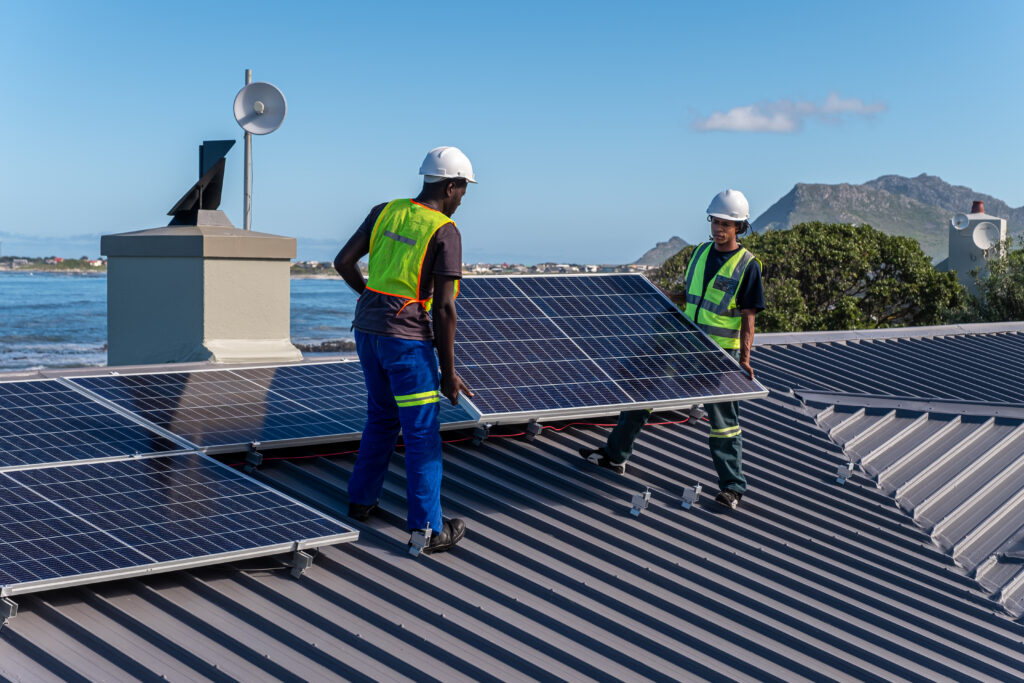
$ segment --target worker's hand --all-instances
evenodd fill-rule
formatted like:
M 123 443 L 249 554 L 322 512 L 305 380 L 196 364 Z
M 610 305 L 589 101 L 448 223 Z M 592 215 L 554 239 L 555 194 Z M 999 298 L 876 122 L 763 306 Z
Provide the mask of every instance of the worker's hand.
M 744 360 L 740 360 L 739 363 L 742 368 L 748 373 L 750 379 L 753 380 L 755 375 L 754 371 L 750 363 L 749 359 Z
M 470 397 L 474 396 L 473 392 L 468 388 L 456 373 L 452 373 L 450 376 L 442 375 L 441 382 L 441 394 L 450 401 L 453 406 L 458 405 L 458 398 L 460 393 L 464 393 Z

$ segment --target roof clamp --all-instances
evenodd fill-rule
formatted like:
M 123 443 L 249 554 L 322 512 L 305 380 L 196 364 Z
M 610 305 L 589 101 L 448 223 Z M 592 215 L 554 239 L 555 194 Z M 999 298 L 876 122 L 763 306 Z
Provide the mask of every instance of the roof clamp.
M 684 486 L 681 504 L 682 508 L 689 510 L 699 499 L 701 492 L 702 486 L 699 482 L 692 487 L 688 486 Z
M 845 484 L 846 480 L 852 476 L 855 466 L 854 462 L 848 462 L 840 465 L 837 469 L 837 474 L 836 483 L 841 485 Z
M 697 422 L 707 415 L 702 405 L 697 404 L 692 406 L 691 406 L 688 412 L 688 419 Z
M 542 433 L 543 427 L 535 420 L 530 420 L 525 428 L 525 440 L 529 442 L 534 440 L 538 435 Z
M 409 553 L 414 557 L 418 557 L 423 550 L 428 546 L 432 535 L 432 531 L 428 521 L 426 528 L 422 530 L 413 530 L 409 544 Z
M 251 474 L 263 463 L 263 455 L 256 450 L 261 446 L 260 442 L 255 441 L 250 443 L 246 454 L 244 470 L 247 474 Z
M 3 598 L 0 604 L 0 618 L 2 618 L 2 623 L 0 626 L 5 625 L 8 621 L 16 616 L 18 611 L 18 604 L 8 598 Z
M 491 429 L 492 425 L 491 423 L 484 423 L 477 426 L 474 431 L 473 440 L 473 445 L 478 446 L 485 440 L 488 438 L 490 429 Z
M 652 495 L 648 486 L 644 492 L 634 494 L 631 501 L 632 505 L 630 512 L 634 517 L 639 517 L 640 513 L 647 508 Z
M 311 567 L 313 563 L 313 556 L 308 553 L 301 550 L 296 550 L 293 554 L 291 574 L 294 578 L 299 579 L 309 567 Z

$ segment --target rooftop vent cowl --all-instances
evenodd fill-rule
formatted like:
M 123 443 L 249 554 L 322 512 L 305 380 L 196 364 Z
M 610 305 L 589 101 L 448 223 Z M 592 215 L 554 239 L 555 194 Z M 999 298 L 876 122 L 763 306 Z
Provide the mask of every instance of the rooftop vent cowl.
M 980 200 L 974 200 L 972 206 L 971 213 L 985 213 L 984 203 Z

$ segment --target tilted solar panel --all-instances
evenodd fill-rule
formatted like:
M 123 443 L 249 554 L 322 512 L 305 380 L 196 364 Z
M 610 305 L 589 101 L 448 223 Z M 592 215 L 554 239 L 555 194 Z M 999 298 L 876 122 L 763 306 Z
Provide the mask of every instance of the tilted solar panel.
M 0 472 L 0 597 L 71 585 L 291 551 L 357 539 L 359 533 L 203 455 L 190 453 L 165 456 L 153 456 L 113 462 L 71 464 L 62 466 Z
M 111 375 L 75 378 L 71 381 L 126 410 L 201 447 L 227 447 L 229 451 L 243 449 L 250 443 L 284 441 L 329 435 L 349 434 L 358 430 L 360 425 L 341 422 L 269 390 L 228 370 L 203 370 L 199 371 L 124 375 Z
M 493 423 L 547 416 L 554 417 L 611 413 L 618 410 L 642 407 L 654 408 L 761 397 L 768 393 L 762 385 L 749 379 L 735 361 L 684 317 L 669 300 L 641 275 L 504 276 L 465 278 L 457 302 L 459 319 L 455 353 L 458 372 L 476 396 L 462 401 L 470 412 L 479 418 Z
M 174 451 L 182 447 L 55 380 L 34 380 L 0 383 L 0 469 L 60 462 Z
M 263 448 L 360 438 L 366 416 L 366 393 L 360 363 L 353 361 L 241 369 L 92 376 L 70 379 L 73 383 L 158 426 L 185 439 L 208 452 L 243 451 L 250 443 L 259 442 Z M 475 424 L 475 420 L 461 407 L 442 401 L 441 418 L 448 428 Z
M 365 422 L 367 397 L 361 364 L 356 361 L 308 364 L 233 370 L 234 374 L 254 382 L 280 396 L 287 398 L 346 424 L 357 425 L 356 432 L 361 434 Z M 442 398 L 440 409 L 440 420 L 443 428 L 454 428 L 472 425 L 477 422 L 461 406 L 453 406 Z

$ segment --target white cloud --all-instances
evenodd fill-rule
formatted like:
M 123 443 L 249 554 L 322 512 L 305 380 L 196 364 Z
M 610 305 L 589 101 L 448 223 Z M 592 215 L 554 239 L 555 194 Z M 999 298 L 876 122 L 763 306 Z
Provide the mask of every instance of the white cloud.
M 782 100 L 737 107 L 724 112 L 714 112 L 709 116 L 696 119 L 691 126 L 697 131 L 762 132 L 788 133 L 800 130 L 807 118 L 835 121 L 841 120 L 845 116 L 869 117 L 887 110 L 884 103 L 867 104 L 859 98 L 842 98 L 836 93 L 830 93 L 822 104 L 803 101 Z

